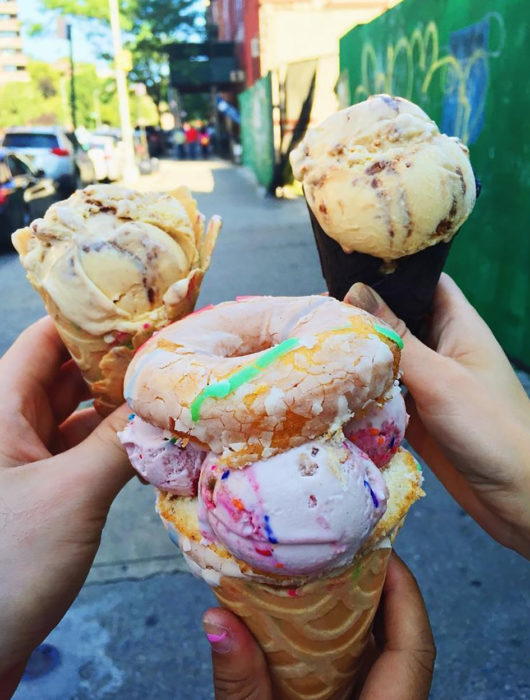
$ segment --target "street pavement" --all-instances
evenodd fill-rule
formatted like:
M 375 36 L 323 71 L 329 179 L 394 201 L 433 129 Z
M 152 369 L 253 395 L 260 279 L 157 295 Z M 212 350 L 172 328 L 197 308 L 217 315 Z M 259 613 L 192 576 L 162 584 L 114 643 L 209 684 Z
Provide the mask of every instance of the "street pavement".
M 15 696 L 16 700 L 38 700 L 112 698 L 205 699 L 213 697 L 209 651 L 200 623 L 201 613 L 215 601 L 207 586 L 188 574 L 180 554 L 169 541 L 153 510 L 154 490 L 134 479 L 121 493 L 111 509 L 98 554 L 86 584 L 65 618 L 46 640 L 48 647 L 33 661 Z M 435 700 L 530 699 L 530 676 L 528 667 L 530 595 L 528 562 L 499 546 L 481 531 L 425 468 L 425 499 L 414 506 L 397 541 L 397 551 L 414 571 L 426 601 L 439 651 L 431 697 Z M 297 295 L 322 292 L 323 283 L 304 204 L 301 200 L 276 200 L 263 197 L 242 170 L 220 161 L 180 163 L 162 160 L 159 172 L 139 179 L 138 188 L 164 191 L 187 183 L 195 193 L 205 215 L 222 214 L 224 225 L 199 301 L 199 306 L 251 294 Z M 44 312 L 40 299 L 31 289 L 13 253 L 0 258 L 2 328 L 0 332 L 0 352 L 4 351 L 19 332 Z M 526 388 L 530 390 L 530 376 L 520 373 Z

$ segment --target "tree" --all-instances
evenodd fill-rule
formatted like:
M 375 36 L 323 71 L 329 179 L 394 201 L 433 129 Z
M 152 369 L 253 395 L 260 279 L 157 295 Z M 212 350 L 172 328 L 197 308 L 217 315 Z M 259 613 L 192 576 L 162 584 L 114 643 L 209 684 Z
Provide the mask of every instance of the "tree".
M 198 22 L 197 0 L 128 0 L 120 3 L 122 27 L 128 34 L 126 45 L 133 55 L 133 69 L 130 75 L 133 81 L 145 84 L 147 92 L 157 107 L 159 122 L 161 102 L 168 101 L 167 91 L 169 83 L 166 54 L 163 49 L 164 44 L 174 41 L 183 40 L 193 34 L 200 34 L 202 30 Z M 105 24 L 109 22 L 108 0 L 41 0 L 45 9 L 58 10 L 65 14 L 93 19 Z

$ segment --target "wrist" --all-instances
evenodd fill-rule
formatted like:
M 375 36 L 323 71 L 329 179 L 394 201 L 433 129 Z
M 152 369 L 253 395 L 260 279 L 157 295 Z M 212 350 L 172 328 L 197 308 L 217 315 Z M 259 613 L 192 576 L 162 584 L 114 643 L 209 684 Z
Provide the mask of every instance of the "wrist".
M 510 477 L 505 483 L 505 506 L 501 515 L 506 525 L 507 535 L 505 544 L 530 560 L 530 428 L 526 425 L 510 420 L 506 431 L 507 439 L 503 444 L 510 445 L 512 449 L 506 457 L 512 461 L 506 468 Z

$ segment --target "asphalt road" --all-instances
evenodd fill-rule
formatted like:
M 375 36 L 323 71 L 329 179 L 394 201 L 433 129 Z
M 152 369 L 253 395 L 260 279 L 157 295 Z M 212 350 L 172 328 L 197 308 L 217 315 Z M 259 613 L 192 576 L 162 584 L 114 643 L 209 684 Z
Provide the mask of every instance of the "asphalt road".
M 214 601 L 207 587 L 186 572 L 181 557 L 168 540 L 153 510 L 153 491 L 136 480 L 125 488 L 112 507 L 98 555 L 88 580 L 72 608 L 47 641 L 53 648 L 32 667 L 35 677 L 26 677 L 15 696 L 16 700 L 40 700 L 104 698 L 212 699 L 209 650 L 200 625 L 201 612 Z M 495 543 L 460 509 L 426 468 L 424 488 L 428 496 L 413 507 L 397 542 L 397 550 L 414 571 L 426 601 L 439 650 L 431 698 L 435 700 L 469 700 L 530 699 L 529 649 L 530 583 L 528 563 Z M 324 288 L 303 201 L 277 201 L 260 196 L 241 171 L 221 163 L 184 163 L 162 162 L 160 172 L 139 181 L 144 189 L 168 189 L 185 182 L 193 189 L 205 214 L 220 213 L 226 221 L 198 302 L 200 306 L 247 294 L 297 295 L 319 292 Z M 0 257 L 1 307 L 0 352 L 4 351 L 20 331 L 44 312 L 41 301 L 29 286 L 14 254 Z M 525 384 L 530 387 L 528 375 L 520 374 Z

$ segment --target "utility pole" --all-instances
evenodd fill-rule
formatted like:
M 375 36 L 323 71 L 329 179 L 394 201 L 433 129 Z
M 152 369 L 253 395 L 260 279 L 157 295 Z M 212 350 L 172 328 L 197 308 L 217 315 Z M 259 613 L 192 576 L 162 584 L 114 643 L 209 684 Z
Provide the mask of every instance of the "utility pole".
M 74 68 L 73 51 L 72 26 L 69 22 L 66 26 L 66 37 L 69 43 L 70 71 L 70 104 L 72 125 L 74 134 L 77 128 L 76 100 L 75 85 L 75 77 Z
M 118 0 L 109 0 L 110 21 L 112 34 L 115 69 L 122 139 L 124 144 L 124 160 L 125 180 L 134 180 L 138 173 L 135 157 L 133 132 L 130 115 L 126 72 L 124 65 L 119 12 Z

